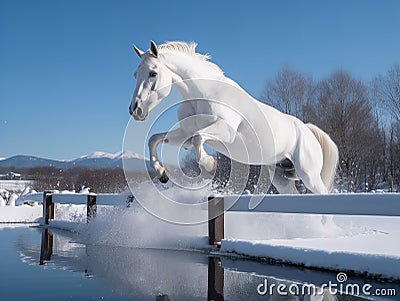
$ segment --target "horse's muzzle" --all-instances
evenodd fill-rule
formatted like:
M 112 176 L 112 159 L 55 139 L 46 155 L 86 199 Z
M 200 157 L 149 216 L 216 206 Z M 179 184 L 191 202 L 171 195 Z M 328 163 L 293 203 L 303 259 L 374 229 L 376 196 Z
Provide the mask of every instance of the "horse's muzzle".
M 133 114 L 131 114 L 136 121 L 143 121 L 148 117 L 148 113 L 144 113 L 142 109 L 141 108 L 137 108 L 136 110 L 131 113 Z
M 133 109 L 132 107 L 132 103 L 129 107 L 129 111 L 130 115 L 134 116 L 133 115 L 138 106 L 138 102 L 136 101 L 134 104 Z
M 144 114 L 144 113 L 143 109 L 138 106 L 138 102 L 135 102 L 134 106 L 132 108 L 132 104 L 130 107 L 129 105 L 129 112 L 132 117 L 136 120 L 138 121 L 142 121 L 146 119 L 148 115 L 148 113 Z
M 144 115 L 143 114 L 143 110 L 139 107 L 137 107 L 136 110 L 134 110 L 135 115 L 140 116 Z

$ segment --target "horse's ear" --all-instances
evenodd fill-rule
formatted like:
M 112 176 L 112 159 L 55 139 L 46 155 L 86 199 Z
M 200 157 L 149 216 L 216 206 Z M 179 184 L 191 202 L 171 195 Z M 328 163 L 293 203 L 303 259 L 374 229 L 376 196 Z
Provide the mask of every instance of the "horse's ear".
M 156 57 L 158 57 L 158 51 L 157 46 L 154 41 L 151 40 L 150 43 L 150 50 L 152 54 Z
M 139 57 L 140 59 L 144 53 L 144 52 L 139 49 L 134 45 L 133 46 L 133 47 L 136 53 Z

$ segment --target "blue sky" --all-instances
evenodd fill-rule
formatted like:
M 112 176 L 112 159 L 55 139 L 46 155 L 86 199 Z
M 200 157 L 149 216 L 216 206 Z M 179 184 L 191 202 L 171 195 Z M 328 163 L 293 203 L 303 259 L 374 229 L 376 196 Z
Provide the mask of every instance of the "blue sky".
M 284 65 L 319 79 L 340 68 L 348 71 L 357 78 L 368 80 L 378 73 L 384 73 L 392 64 L 400 62 L 400 1 L 241 1 L 237 3 L 232 1 L 88 1 L 40 1 L 0 0 L 0 157 L 7 157 L 17 154 L 28 154 L 58 159 L 69 159 L 98 150 L 110 152 L 120 152 L 125 128 L 129 119 L 128 109 L 135 84 L 133 73 L 138 63 L 138 59 L 132 49 L 132 43 L 145 50 L 151 38 L 158 43 L 168 40 L 197 41 L 199 52 L 211 54 L 213 60 L 231 77 L 255 97 L 259 97 L 267 79 L 271 79 Z M 142 146 L 145 141 L 137 141 Z

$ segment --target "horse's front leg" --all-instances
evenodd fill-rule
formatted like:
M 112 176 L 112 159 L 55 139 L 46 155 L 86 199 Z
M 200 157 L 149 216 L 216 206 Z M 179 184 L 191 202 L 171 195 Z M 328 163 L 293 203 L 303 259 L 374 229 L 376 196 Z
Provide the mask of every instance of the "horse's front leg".
M 148 143 L 150 155 L 150 165 L 154 168 L 158 175 L 161 182 L 165 183 L 168 181 L 168 177 L 166 174 L 165 168 L 162 165 L 159 160 L 157 152 L 157 146 L 164 141 L 165 137 L 168 133 L 158 133 L 160 134 L 155 134 L 151 136 Z
M 156 171 L 159 177 L 160 182 L 165 183 L 169 180 L 166 170 L 159 160 L 157 152 L 157 148 L 160 143 L 164 143 L 177 146 L 182 146 L 187 148 L 192 147 L 188 141 L 189 137 L 187 133 L 180 128 L 177 129 L 169 132 L 159 133 L 151 136 L 148 143 L 150 156 L 150 164 Z

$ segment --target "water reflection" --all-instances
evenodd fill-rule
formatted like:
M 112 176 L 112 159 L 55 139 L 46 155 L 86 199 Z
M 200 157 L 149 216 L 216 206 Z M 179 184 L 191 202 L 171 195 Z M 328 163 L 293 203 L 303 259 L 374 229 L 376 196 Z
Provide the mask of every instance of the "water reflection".
M 47 261 L 51 260 L 51 256 L 53 251 L 53 234 L 49 233 L 49 231 L 47 228 L 43 230 L 42 235 L 41 245 L 40 260 L 40 265 L 44 265 L 45 263 L 45 261 Z
M 33 264 L 39 264 L 79 272 L 88 277 L 93 277 L 121 296 L 126 296 L 134 300 L 263 300 L 278 301 L 295 300 L 314 301 L 355 300 L 360 298 L 345 296 L 335 296 L 326 291 L 320 296 L 295 296 L 286 291 L 287 295 L 271 294 L 260 295 L 258 289 L 263 282 L 276 287 L 280 284 L 285 284 L 287 289 L 291 284 L 312 283 L 318 286 L 336 280 L 336 274 L 313 271 L 277 265 L 270 265 L 233 258 L 209 256 L 203 252 L 150 249 L 139 249 L 98 245 L 86 245 L 75 241 L 79 238 L 68 232 L 44 229 L 39 232 L 42 236 L 40 249 L 28 244 L 19 244 L 20 254 L 24 261 Z M 363 279 L 348 279 L 353 283 L 363 284 Z M 375 283 L 380 287 L 394 287 L 389 284 Z M 390 297 L 394 300 L 399 297 Z

